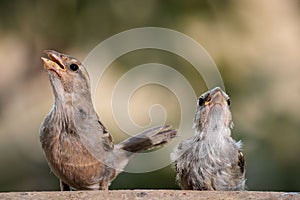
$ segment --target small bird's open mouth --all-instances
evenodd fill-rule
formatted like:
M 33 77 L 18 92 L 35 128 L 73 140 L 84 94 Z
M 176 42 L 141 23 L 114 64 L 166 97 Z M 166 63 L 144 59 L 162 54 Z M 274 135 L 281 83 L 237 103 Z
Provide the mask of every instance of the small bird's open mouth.
M 56 63 L 61 69 L 65 70 L 65 66 L 63 65 L 62 60 L 61 54 L 55 51 L 51 50 L 45 50 L 44 53 L 46 53 L 50 60 Z
M 61 77 L 61 73 L 66 71 L 66 69 L 63 64 L 62 61 L 61 54 L 55 51 L 49 50 L 45 50 L 47 51 L 43 51 L 47 54 L 48 58 L 41 57 L 42 60 L 44 64 L 45 69 L 46 69 L 51 72 L 54 73 L 59 77 Z
M 56 70 L 52 69 L 48 69 L 48 71 L 54 73 L 52 74 L 56 74 L 60 79 L 61 77 L 61 76 Z

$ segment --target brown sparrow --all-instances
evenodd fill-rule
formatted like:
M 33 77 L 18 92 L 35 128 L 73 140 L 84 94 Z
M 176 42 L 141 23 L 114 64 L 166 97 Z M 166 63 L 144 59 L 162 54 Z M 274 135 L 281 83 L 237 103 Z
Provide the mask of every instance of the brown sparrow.
M 245 190 L 245 164 L 244 157 L 240 149 L 241 147 L 241 142 L 236 142 L 231 136 L 231 130 L 233 127 L 232 117 L 229 108 L 230 104 L 230 100 L 227 94 L 218 87 L 217 87 L 201 95 L 198 101 L 198 105 L 194 120 L 195 135 L 181 142 L 171 155 L 172 162 L 174 161 L 177 174 L 177 179 L 182 189 L 201 190 Z
M 50 50 L 46 50 L 47 58 L 42 58 L 44 66 L 48 73 L 53 90 L 55 98 L 54 106 L 46 117 L 40 129 L 40 141 L 49 165 L 54 174 L 60 179 L 61 186 L 61 190 L 70 190 L 70 188 L 81 190 L 94 190 L 103 189 L 107 190 L 110 182 L 120 173 L 134 153 L 160 146 L 168 142 L 176 136 L 177 132 L 166 125 L 148 130 L 115 145 L 109 132 L 100 121 L 94 109 L 91 97 L 89 76 L 87 71 L 80 61 L 68 55 L 63 54 Z

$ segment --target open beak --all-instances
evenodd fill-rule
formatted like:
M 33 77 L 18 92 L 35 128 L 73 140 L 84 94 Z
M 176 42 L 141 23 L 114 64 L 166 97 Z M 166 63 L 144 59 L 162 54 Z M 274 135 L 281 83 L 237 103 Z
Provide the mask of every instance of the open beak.
M 42 60 L 44 64 L 45 69 L 50 72 L 54 73 L 60 77 L 61 77 L 62 73 L 66 71 L 66 68 L 63 63 L 63 59 L 61 54 L 55 51 L 51 50 L 45 50 L 44 53 L 46 53 L 48 57 L 48 58 L 41 57 Z

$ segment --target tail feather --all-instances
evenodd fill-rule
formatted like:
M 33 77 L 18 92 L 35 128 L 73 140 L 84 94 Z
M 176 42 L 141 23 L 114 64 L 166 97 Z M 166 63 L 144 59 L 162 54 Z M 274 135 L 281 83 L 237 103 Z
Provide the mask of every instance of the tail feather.
M 135 136 L 129 138 L 118 144 L 119 148 L 127 151 L 130 152 L 134 153 L 154 148 L 159 147 L 167 143 L 177 135 L 177 131 L 173 129 L 170 125 L 163 125 L 165 126 L 161 126 L 147 130 Z
M 159 147 L 167 143 L 174 138 L 177 134 L 177 130 L 173 129 L 172 129 L 170 125 L 165 125 L 163 126 L 162 126 L 150 129 L 143 132 L 127 139 L 120 143 L 116 145 L 115 144 L 114 153 L 114 167 L 117 171 L 116 170 L 116 175 L 120 173 L 124 168 L 135 153 L 142 151 L 147 150 L 154 148 Z

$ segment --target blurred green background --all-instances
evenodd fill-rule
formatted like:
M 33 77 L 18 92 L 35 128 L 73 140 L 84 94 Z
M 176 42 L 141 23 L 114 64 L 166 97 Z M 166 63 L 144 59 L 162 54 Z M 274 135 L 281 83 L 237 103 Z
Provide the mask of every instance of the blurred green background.
M 38 131 L 41 123 L 53 104 L 53 96 L 46 72 L 43 69 L 40 58 L 44 49 L 54 49 L 74 56 L 82 60 L 97 44 L 113 35 L 126 30 L 139 27 L 163 27 L 181 32 L 193 38 L 207 50 L 219 68 L 228 93 L 231 98 L 234 124 L 233 137 L 244 141 L 244 152 L 247 164 L 247 183 L 249 190 L 300 191 L 300 55 L 300 0 L 291 0 L 255 1 L 251 0 L 237 1 L 229 0 L 219 1 L 215 0 L 165 1 L 152 0 L 144 1 L 131 0 L 91 1 L 76 0 L 56 1 L 29 1 L 5 0 L 0 2 L 0 180 L 0 191 L 59 190 L 58 179 L 51 173 L 41 150 Z M 138 64 L 150 62 L 164 63 L 170 66 L 177 66 L 178 70 L 187 76 L 198 96 L 207 89 L 200 76 L 195 76 L 189 63 L 170 53 L 152 50 L 140 50 L 123 56 L 114 63 L 113 71 L 108 74 L 119 74 Z M 122 173 L 111 185 L 111 189 L 130 188 L 177 188 L 172 167 L 169 166 L 158 171 L 141 174 Z M 119 141 L 116 128 L 108 111 L 97 110 L 103 122 L 111 131 L 115 141 Z M 178 125 L 178 114 L 167 121 Z M 168 110 L 168 116 L 172 116 L 172 110 Z M 107 91 L 113 87 L 108 84 Z

